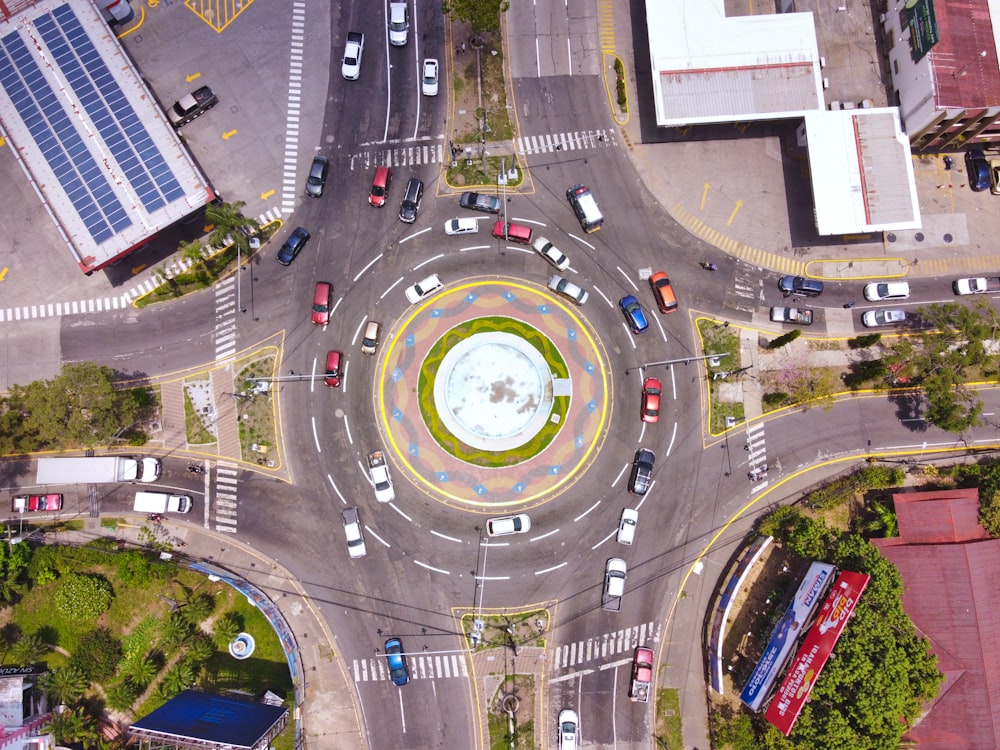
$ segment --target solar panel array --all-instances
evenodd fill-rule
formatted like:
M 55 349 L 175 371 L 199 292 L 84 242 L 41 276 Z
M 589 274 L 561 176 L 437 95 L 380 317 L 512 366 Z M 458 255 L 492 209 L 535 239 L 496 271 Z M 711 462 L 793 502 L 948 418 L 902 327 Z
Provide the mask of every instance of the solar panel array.
M 35 26 L 72 94 L 113 156 L 104 167 L 96 160 L 70 118 L 65 99 L 58 96 L 42 73 L 37 58 L 16 31 L 0 39 L 0 82 L 95 243 L 99 244 L 134 223 L 113 188 L 112 181 L 126 180 L 147 212 L 152 212 L 185 195 L 181 185 L 70 6 L 65 4 L 35 20 Z

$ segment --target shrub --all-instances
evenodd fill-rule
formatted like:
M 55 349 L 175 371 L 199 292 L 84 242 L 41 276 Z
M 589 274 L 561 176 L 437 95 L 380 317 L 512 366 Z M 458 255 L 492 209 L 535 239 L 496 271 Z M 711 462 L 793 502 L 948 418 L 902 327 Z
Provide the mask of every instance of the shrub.
M 872 346 L 880 341 L 881 337 L 881 333 L 872 333 L 859 336 L 848 340 L 848 346 L 852 349 L 863 349 Z
M 104 577 L 99 575 L 70 573 L 61 582 L 54 595 L 54 604 L 61 613 L 70 618 L 81 620 L 95 620 L 109 608 L 114 597 L 111 585 Z
M 801 334 L 801 330 L 795 329 L 772 340 L 766 347 L 769 350 L 777 349 L 797 339 Z
M 84 635 L 81 639 L 71 658 L 71 665 L 79 669 L 90 681 L 105 681 L 114 675 L 122 659 L 123 653 L 121 641 L 107 628 L 97 628 Z
M 788 398 L 788 394 L 783 392 L 772 392 L 763 394 L 762 401 L 765 411 L 774 410 L 784 405 Z

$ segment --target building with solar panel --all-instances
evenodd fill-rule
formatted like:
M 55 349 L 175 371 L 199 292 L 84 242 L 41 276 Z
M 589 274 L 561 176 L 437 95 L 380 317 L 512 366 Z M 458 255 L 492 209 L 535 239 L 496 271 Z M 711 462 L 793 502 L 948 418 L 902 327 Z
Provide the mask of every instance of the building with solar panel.
M 82 271 L 88 275 L 119 260 L 148 242 L 154 235 L 206 205 L 216 195 L 175 132 L 154 97 L 91 0 L 8 0 L 0 3 L 0 127 L 18 161 Z

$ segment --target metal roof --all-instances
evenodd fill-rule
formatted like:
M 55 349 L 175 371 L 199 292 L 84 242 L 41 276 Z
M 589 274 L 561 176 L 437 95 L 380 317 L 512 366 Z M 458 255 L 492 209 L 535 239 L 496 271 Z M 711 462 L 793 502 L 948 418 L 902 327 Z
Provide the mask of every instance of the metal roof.
M 162 229 L 207 203 L 213 195 L 207 181 L 193 162 L 140 77 L 92 3 L 70 3 L 65 0 L 41 0 L 14 17 L 0 21 L 0 124 L 15 148 L 14 152 L 84 272 L 90 273 L 114 261 Z
M 945 681 L 923 717 L 904 736 L 924 750 L 993 750 L 1000 745 L 1000 605 L 993 580 L 1000 565 L 1000 540 L 988 538 L 973 512 L 978 510 L 978 493 L 976 489 L 892 495 L 901 536 L 872 542 L 899 569 L 904 585 L 902 605 L 920 633 L 929 639 Z
M 951 0 L 934 3 L 934 14 L 939 33 L 939 39 L 927 54 L 930 64 L 930 71 L 934 78 L 934 96 L 937 107 L 974 108 L 1000 106 L 1000 73 L 997 32 L 992 22 L 991 5 L 995 13 L 1000 14 L 1000 4 L 995 0 Z

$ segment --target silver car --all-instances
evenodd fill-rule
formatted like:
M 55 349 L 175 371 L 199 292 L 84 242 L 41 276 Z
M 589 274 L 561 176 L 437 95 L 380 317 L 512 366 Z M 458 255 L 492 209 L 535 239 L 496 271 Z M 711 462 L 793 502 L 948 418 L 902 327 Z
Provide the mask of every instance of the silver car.
M 569 259 L 545 237 L 537 237 L 532 244 L 533 249 L 537 252 L 547 261 L 559 271 L 564 271 L 569 267 L 570 263 Z
M 904 323 L 906 318 L 906 313 L 901 310 L 874 310 L 866 312 L 861 319 L 865 327 L 874 327 L 894 325 Z
M 444 230 L 447 235 L 457 235 L 473 233 L 477 233 L 479 228 L 478 220 L 475 218 L 468 217 L 466 218 L 457 218 L 449 220 L 444 224 Z
M 422 92 L 424 96 L 437 96 L 439 85 L 439 67 L 438 60 L 433 58 L 424 59 L 423 67 L 422 86 Z
M 432 274 L 424 279 L 405 290 L 405 296 L 412 305 L 430 296 L 439 290 L 444 285 L 437 274 Z
M 584 305 L 589 298 L 589 293 L 574 283 L 558 275 L 554 275 L 549 278 L 547 286 L 552 291 L 569 299 L 578 305 Z
M 358 558 L 366 556 L 366 548 L 357 507 L 352 507 L 343 510 L 342 515 L 346 539 L 347 540 L 349 556 L 352 558 Z
M 493 537 L 528 532 L 531 527 L 530 518 L 525 514 L 519 514 L 508 516 L 488 519 L 487 524 L 487 532 L 488 536 Z

